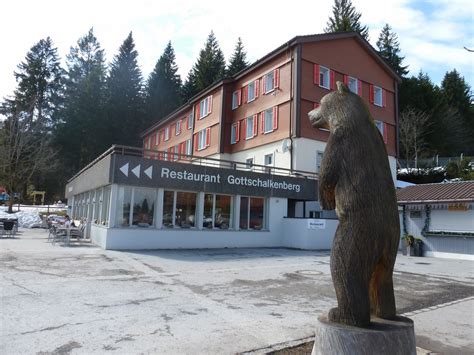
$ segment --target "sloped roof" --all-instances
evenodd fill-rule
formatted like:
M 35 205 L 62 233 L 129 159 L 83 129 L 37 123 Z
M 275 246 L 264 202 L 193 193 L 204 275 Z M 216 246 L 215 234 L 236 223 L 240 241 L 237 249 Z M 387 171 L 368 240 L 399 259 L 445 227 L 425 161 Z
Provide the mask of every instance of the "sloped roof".
M 413 186 L 409 186 L 402 189 L 397 190 L 397 196 L 398 204 L 417 203 L 435 203 L 458 202 L 474 202 L 474 181 L 462 181 L 464 182 L 444 183 L 422 184 Z

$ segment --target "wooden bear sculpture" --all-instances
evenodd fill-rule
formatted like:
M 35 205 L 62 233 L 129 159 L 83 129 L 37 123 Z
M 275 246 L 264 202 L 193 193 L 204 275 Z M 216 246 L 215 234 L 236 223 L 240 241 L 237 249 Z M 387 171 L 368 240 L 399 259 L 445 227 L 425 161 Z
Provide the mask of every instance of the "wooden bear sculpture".
M 385 145 L 367 106 L 358 95 L 351 93 L 343 83 L 337 81 L 337 90 L 324 96 L 319 107 L 308 113 L 312 126 L 319 128 L 329 128 L 330 134 L 323 156 L 319 178 L 319 201 L 323 209 L 330 210 L 336 209 L 339 221 L 333 244 L 330 264 L 332 277 L 339 306 L 330 310 L 328 316 L 330 321 L 362 327 L 370 325 L 371 314 L 384 319 L 395 319 L 396 313 L 392 276 L 399 242 L 400 230 L 396 196 Z

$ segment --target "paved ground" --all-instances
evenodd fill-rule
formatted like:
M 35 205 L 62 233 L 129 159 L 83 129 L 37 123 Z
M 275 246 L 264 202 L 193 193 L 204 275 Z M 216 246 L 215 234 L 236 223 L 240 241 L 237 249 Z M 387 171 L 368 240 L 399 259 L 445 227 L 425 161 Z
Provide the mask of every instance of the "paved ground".
M 71 354 L 209 353 L 235 353 L 265 348 L 271 345 L 311 337 L 316 316 L 334 306 L 335 299 L 329 272 L 329 253 L 278 249 L 238 249 L 128 252 L 105 251 L 93 246 L 64 247 L 48 243 L 44 230 L 22 230 L 16 239 L 0 240 L 0 293 L 1 297 L 0 354 Z M 431 350 L 457 353 L 474 352 L 473 335 L 473 301 L 474 289 L 472 282 L 474 273 L 472 261 L 406 257 L 399 254 L 395 276 L 396 297 L 399 313 L 413 312 L 418 345 Z

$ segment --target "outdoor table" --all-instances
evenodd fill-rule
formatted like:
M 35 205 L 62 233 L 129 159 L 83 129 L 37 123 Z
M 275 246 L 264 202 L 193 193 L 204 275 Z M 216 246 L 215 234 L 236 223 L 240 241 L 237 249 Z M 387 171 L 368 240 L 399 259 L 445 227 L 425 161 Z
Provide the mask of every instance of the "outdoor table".
M 72 230 L 76 231 L 80 231 L 80 229 L 76 227 L 72 227 L 61 226 L 57 227 L 56 228 L 56 233 L 64 232 L 65 230 L 66 234 L 66 240 L 65 245 L 68 246 L 70 245 L 70 238 L 71 232 Z

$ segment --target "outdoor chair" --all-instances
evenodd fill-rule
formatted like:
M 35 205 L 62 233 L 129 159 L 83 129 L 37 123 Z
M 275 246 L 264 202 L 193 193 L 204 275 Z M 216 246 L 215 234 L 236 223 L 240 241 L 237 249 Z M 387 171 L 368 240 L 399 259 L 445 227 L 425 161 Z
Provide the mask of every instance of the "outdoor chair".
M 8 236 L 12 237 L 15 233 L 15 221 L 11 221 L 8 220 L 4 221 L 3 222 L 3 227 L 4 233 L 8 238 Z

